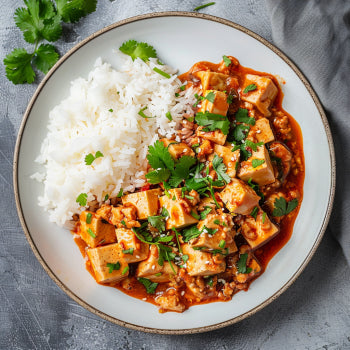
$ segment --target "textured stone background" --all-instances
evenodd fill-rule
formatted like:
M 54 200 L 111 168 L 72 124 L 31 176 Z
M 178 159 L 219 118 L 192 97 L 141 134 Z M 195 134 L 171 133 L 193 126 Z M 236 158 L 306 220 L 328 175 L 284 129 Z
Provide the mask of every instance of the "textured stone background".
M 13 19 L 14 10 L 23 4 L 20 0 L 0 0 L 1 10 L 0 33 L 0 189 L 2 197 L 0 211 L 0 349 L 172 349 L 277 349 L 350 349 L 350 277 L 349 268 L 338 244 L 327 232 L 319 248 L 307 268 L 293 285 L 273 303 L 253 316 L 235 325 L 210 333 L 186 336 L 152 335 L 126 329 L 107 322 L 92 314 L 74 302 L 50 279 L 34 256 L 24 235 L 17 216 L 13 197 L 12 174 L 12 163 L 15 140 L 27 103 L 34 92 L 41 77 L 32 85 L 15 86 L 6 79 L 2 59 L 15 47 L 27 47 L 20 32 L 15 26 Z M 195 0 L 177 1 L 161 1 L 99 0 L 97 11 L 74 25 L 65 25 L 63 38 L 56 43 L 61 54 L 95 31 L 116 21 L 139 14 L 158 11 L 180 10 L 189 11 L 206 1 Z M 264 2 L 257 0 L 218 0 L 215 6 L 206 8 L 203 12 L 229 19 L 245 26 L 272 41 L 269 13 Z

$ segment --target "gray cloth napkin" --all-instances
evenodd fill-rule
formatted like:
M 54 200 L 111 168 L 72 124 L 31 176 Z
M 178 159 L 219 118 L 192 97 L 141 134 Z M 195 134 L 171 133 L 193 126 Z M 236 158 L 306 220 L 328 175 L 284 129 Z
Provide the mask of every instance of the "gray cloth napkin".
M 348 262 L 350 264 L 350 184 L 349 180 L 350 172 L 350 0 L 338 0 L 334 1 L 324 0 L 299 1 L 291 0 L 266 0 L 267 6 L 271 15 L 271 23 L 273 40 L 276 45 L 290 57 L 304 73 L 317 93 L 324 107 L 331 129 L 334 141 L 337 165 L 336 194 L 332 215 L 328 229 L 334 235 L 341 245 Z M 322 155 L 317 156 L 322 162 Z

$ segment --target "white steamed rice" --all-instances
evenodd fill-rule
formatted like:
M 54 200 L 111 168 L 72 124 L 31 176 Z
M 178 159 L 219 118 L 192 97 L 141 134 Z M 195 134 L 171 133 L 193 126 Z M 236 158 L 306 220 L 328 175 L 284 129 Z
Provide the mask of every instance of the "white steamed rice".
M 194 114 L 191 107 L 195 101 L 191 89 L 181 92 L 179 97 L 174 96 L 182 84 L 171 67 L 157 64 L 157 60 L 152 58 L 148 64 L 140 59 L 133 60 L 129 57 L 125 57 L 125 62 L 120 71 L 114 70 L 110 64 L 97 60 L 93 71 L 89 73 L 88 79 L 79 78 L 72 82 L 70 96 L 55 107 L 49 114 L 48 133 L 42 144 L 41 151 L 36 161 L 45 166 L 45 171 L 31 176 L 44 184 L 44 194 L 38 198 L 39 203 L 49 214 L 50 221 L 63 225 L 72 218 L 74 213 L 79 213 L 84 209 L 75 201 L 80 193 L 86 193 L 88 202 L 96 200 L 102 202 L 106 194 L 114 198 L 122 188 L 124 192 L 133 191 L 145 184 L 147 147 L 158 139 L 158 134 L 165 137 L 170 137 L 175 134 L 183 113 Z M 95 160 L 91 165 L 85 165 L 85 155 L 101 151 L 104 156 Z M 169 80 L 153 70 L 154 66 L 172 75 Z M 146 119 L 137 113 L 146 106 L 145 115 L 157 117 Z M 169 110 L 173 118 L 171 122 L 167 119 L 166 114 Z

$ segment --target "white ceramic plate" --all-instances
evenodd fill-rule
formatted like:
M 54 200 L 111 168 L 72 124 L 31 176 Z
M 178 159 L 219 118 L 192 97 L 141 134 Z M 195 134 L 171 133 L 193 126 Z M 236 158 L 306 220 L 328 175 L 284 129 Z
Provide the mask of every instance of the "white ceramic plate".
M 161 13 L 136 17 L 117 23 L 94 34 L 67 53 L 48 74 L 38 88 L 26 111 L 18 137 L 14 161 L 14 184 L 18 212 L 28 240 L 38 259 L 54 281 L 76 301 L 91 311 L 110 321 L 139 330 L 162 333 L 190 333 L 211 330 L 236 322 L 259 310 L 277 297 L 292 283 L 305 267 L 320 241 L 328 221 L 334 194 L 335 168 L 332 140 L 324 113 L 316 95 L 297 68 L 277 49 L 255 34 L 231 22 L 210 16 L 187 13 Z M 270 262 L 265 273 L 253 283 L 248 291 L 236 294 L 231 302 L 220 302 L 192 307 L 182 314 L 174 313 L 159 314 L 157 307 L 126 295 L 116 289 L 98 285 L 86 270 L 83 259 L 69 232 L 49 222 L 48 216 L 37 204 L 37 198 L 43 191 L 42 185 L 30 179 L 30 175 L 41 169 L 34 161 L 40 150 L 41 143 L 45 136 L 49 111 L 64 98 L 68 96 L 71 80 L 81 76 L 86 78 L 98 55 L 118 69 L 119 62 L 113 51 L 129 38 L 147 42 L 155 47 L 161 60 L 183 72 L 189 69 L 195 62 L 203 60 L 219 62 L 223 54 L 236 56 L 242 65 L 282 76 L 286 81 L 283 107 L 297 120 L 303 132 L 306 172 L 304 188 L 304 198 L 290 241 Z

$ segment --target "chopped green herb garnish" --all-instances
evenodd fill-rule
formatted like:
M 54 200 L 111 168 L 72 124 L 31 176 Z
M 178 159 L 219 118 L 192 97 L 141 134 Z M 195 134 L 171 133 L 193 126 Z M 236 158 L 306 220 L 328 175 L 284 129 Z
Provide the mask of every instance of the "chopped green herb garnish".
M 96 236 L 94 232 L 93 232 L 91 228 L 88 228 L 87 233 L 88 231 L 88 233 L 92 238 L 96 238 Z
M 76 202 L 79 203 L 80 206 L 86 206 L 87 202 L 87 195 L 86 193 L 82 193 L 76 198 Z
M 166 116 L 169 121 L 172 121 L 173 120 L 172 116 L 170 112 L 168 112 L 167 111 Z
M 292 211 L 298 206 L 298 199 L 296 198 L 288 202 L 286 201 L 284 197 L 280 197 L 275 199 L 273 212 L 272 215 L 276 217 L 278 217 L 289 214 Z
M 198 237 L 201 233 L 201 232 L 196 225 L 195 225 L 188 228 L 183 229 L 182 233 L 183 241 L 186 242 L 187 242 L 194 238 Z
M 158 277 L 162 275 L 162 273 L 160 271 L 158 274 L 157 272 L 154 276 Z
M 119 198 L 123 196 L 123 189 L 121 188 L 117 195 L 117 198 Z
M 226 172 L 227 168 L 225 164 L 223 163 L 223 159 L 216 154 L 215 154 L 214 158 L 212 162 L 213 167 L 217 174 L 218 175 L 218 179 L 221 180 L 225 181 L 225 183 L 227 183 L 231 182 L 231 178 L 230 177 Z
M 212 103 L 214 103 L 215 99 L 215 93 L 211 91 L 212 92 L 210 92 L 203 98 L 205 99 Z
M 216 218 L 213 222 L 214 224 L 219 225 L 220 225 L 220 221 L 217 219 Z
M 109 197 L 109 194 L 106 194 L 104 198 L 104 201 L 107 201 Z
M 225 240 L 220 240 L 219 245 L 220 248 L 223 249 L 225 248 L 226 242 Z
M 257 216 L 259 209 L 257 206 L 255 206 L 250 214 L 255 220 L 256 222 Z
M 98 158 L 103 157 L 103 154 L 99 151 L 98 150 L 95 154 L 95 156 L 91 153 L 90 152 L 87 156 L 86 154 L 85 160 L 85 164 L 87 165 L 91 165 L 94 161 L 94 160 Z
M 155 228 L 160 232 L 164 232 L 165 230 L 165 220 L 164 216 L 149 216 L 148 219 L 149 224 Z
M 170 217 L 170 215 L 168 211 L 165 207 L 162 207 L 161 215 L 166 218 Z
M 142 59 L 142 60 L 146 62 L 149 61 L 149 58 L 155 58 L 157 57 L 156 50 L 150 45 L 146 43 L 140 42 L 135 41 L 137 40 L 131 40 L 124 42 L 119 48 L 120 51 L 128 55 L 134 60 L 138 57 Z
M 266 217 L 266 212 L 263 212 L 262 217 L 262 222 L 264 225 Z
M 143 284 L 146 289 L 146 292 L 149 294 L 154 294 L 156 289 L 158 285 L 158 283 L 150 281 L 149 279 L 140 277 L 142 278 L 138 278 L 138 281 Z
M 230 95 L 228 95 L 227 98 L 226 102 L 228 103 L 226 104 L 231 104 L 233 102 L 234 96 Z
M 122 275 L 126 274 L 128 272 L 129 268 L 129 266 L 127 266 L 123 269 L 122 274 Z
M 195 120 L 199 126 L 204 126 L 203 131 L 207 132 L 210 131 L 221 130 L 224 135 L 227 135 L 229 130 L 230 123 L 227 117 L 219 114 L 217 114 L 206 112 L 198 112 L 195 117 Z
M 130 248 L 126 250 L 123 250 L 121 251 L 125 254 L 131 254 L 132 255 L 134 251 L 134 248 Z
M 89 224 L 91 223 L 92 219 L 92 214 L 91 213 L 87 213 L 86 218 L 86 223 Z
M 151 118 L 155 118 L 155 116 L 148 116 L 143 112 L 147 109 L 147 105 L 146 107 L 142 108 L 138 113 L 141 117 L 146 119 L 149 118 L 147 119 Z
M 193 200 L 195 198 L 193 196 L 185 195 L 184 197 L 190 200 Z
M 121 220 L 121 222 L 125 227 L 126 225 L 125 220 L 123 220 L 125 219 Z
M 175 97 L 179 97 L 179 93 L 175 93 Z
M 208 206 L 205 206 L 203 211 L 200 214 L 201 219 L 204 220 L 207 216 L 212 210 L 212 207 Z
M 191 213 L 191 217 L 192 215 L 195 219 L 200 220 L 200 216 L 195 212 L 192 210 L 191 209 L 190 215 Z
M 182 85 L 181 87 L 180 85 L 180 90 L 183 91 L 185 90 L 186 86 L 187 85 Z
M 213 287 L 213 280 L 212 276 L 207 277 L 205 278 L 207 282 L 207 284 L 209 287 Z
M 188 260 L 189 258 L 189 256 L 188 255 L 184 254 L 183 256 L 182 254 L 182 259 L 185 264 Z
M 257 89 L 257 86 L 255 84 L 251 84 L 246 87 L 245 88 L 243 92 L 244 93 L 246 94 L 247 93 L 251 91 L 253 91 Z
M 179 252 L 182 253 L 181 244 L 180 246 L 179 237 L 179 233 L 174 226 L 173 228 L 172 226 L 172 231 L 175 233 L 176 239 L 178 246 Z
M 168 79 L 171 78 L 171 75 L 163 71 L 156 67 L 154 67 L 153 70 L 164 77 Z
M 230 66 L 232 63 L 232 61 L 225 55 L 223 55 L 223 60 L 226 67 Z
M 113 109 L 109 109 L 109 112 L 113 112 Z
M 253 159 L 252 162 L 252 167 L 255 168 L 256 168 L 261 165 L 265 163 L 265 160 L 261 159 Z
M 219 229 L 213 229 L 209 228 L 204 225 L 203 230 L 202 228 L 202 232 L 207 233 L 210 235 L 214 235 L 218 230 Z
M 235 115 L 236 121 L 251 125 L 255 125 L 255 118 L 249 117 L 248 112 L 248 110 L 243 108 L 239 108 L 239 109 Z
M 246 139 L 248 140 L 245 140 L 245 144 L 247 148 L 248 147 L 252 148 L 252 150 L 256 152 L 258 147 L 264 145 L 264 142 L 261 142 L 255 143 L 250 140 Z
M 120 264 L 119 262 L 115 263 L 107 263 L 107 267 L 109 268 L 109 273 L 111 273 L 115 270 L 119 270 L 121 265 Z
M 193 122 L 194 121 L 194 117 L 189 117 L 187 119 L 189 122 Z
M 240 257 L 238 262 L 237 263 L 237 268 L 239 273 L 246 274 L 250 273 L 252 270 L 252 269 L 246 266 L 248 257 L 248 253 L 243 253 L 245 254 L 240 254 Z
M 195 10 L 193 11 L 197 11 L 201 9 L 205 8 L 209 6 L 211 6 L 215 4 L 215 2 L 209 2 L 211 3 L 204 4 L 199 6 L 193 9 Z

